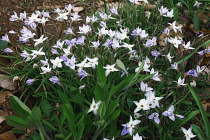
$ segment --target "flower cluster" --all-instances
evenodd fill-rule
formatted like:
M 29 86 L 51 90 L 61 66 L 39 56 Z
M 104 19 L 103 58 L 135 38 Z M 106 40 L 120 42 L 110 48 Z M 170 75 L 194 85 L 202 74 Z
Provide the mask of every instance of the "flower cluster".
M 52 12 L 42 11 L 36 11 L 30 15 L 25 12 L 18 14 L 15 11 L 9 20 L 13 22 L 17 22 L 23 25 L 21 32 L 10 31 L 9 34 L 18 34 L 18 41 L 22 43 L 24 47 L 20 48 L 22 52 L 16 54 L 20 55 L 19 62 L 25 64 L 30 64 L 31 74 L 26 73 L 26 78 L 24 82 L 30 87 L 37 88 L 37 84 L 52 84 L 46 90 L 60 90 L 70 98 L 69 102 L 75 103 L 74 107 L 76 112 L 73 116 L 79 125 L 85 117 L 87 120 L 87 126 L 91 124 L 91 129 L 97 126 L 98 129 L 105 128 L 112 121 L 117 119 L 121 114 L 123 119 L 119 119 L 120 123 L 123 127 L 121 135 L 130 134 L 134 140 L 142 140 L 145 134 L 136 132 L 137 128 L 149 121 L 158 126 L 164 125 L 164 120 L 176 122 L 176 118 L 183 119 L 182 112 L 174 106 L 176 101 L 170 103 L 164 99 L 165 97 L 175 100 L 169 92 L 173 93 L 177 92 L 186 87 L 189 82 L 191 86 L 196 86 L 196 79 L 199 79 L 200 75 L 205 74 L 206 67 L 198 64 L 195 69 L 193 65 L 193 67 L 186 70 L 180 67 L 187 64 L 182 63 L 183 55 L 191 53 L 194 49 L 193 42 L 182 36 L 183 25 L 173 21 L 174 11 L 160 5 L 153 14 L 157 14 L 157 17 L 171 22 L 162 23 L 162 20 L 156 20 L 165 26 L 158 29 L 149 26 L 143 22 L 139 23 L 134 26 L 130 26 L 121 19 L 121 12 L 117 6 L 112 7 L 108 13 L 102 12 L 98 12 L 94 15 L 90 16 L 86 16 L 83 22 L 78 12 L 74 12 L 74 6 L 70 4 L 63 9 L 57 8 Z M 39 26 L 46 27 L 49 21 L 57 22 L 61 25 L 65 23 L 71 23 L 61 30 L 62 36 L 59 36 L 57 40 L 51 41 L 47 33 L 38 34 Z M 192 132 L 192 127 L 188 130 L 181 128 L 187 139 L 195 137 Z M 137 5 L 143 3 L 148 5 L 148 0 L 128 0 Z M 11 43 L 10 35 L 6 34 L 0 39 Z M 7 48 L 3 51 L 8 55 L 15 52 L 13 49 Z M 206 49 L 197 52 L 200 56 L 210 51 Z M 71 24 L 78 21 L 82 21 L 76 28 Z M 123 123 L 125 115 L 129 116 L 129 122 Z M 193 7 L 199 7 L 201 3 L 196 1 Z M 149 20 L 148 15 L 141 15 L 145 19 Z M 161 47 L 160 40 L 165 44 Z M 176 53 L 181 55 L 177 57 Z M 196 78 L 192 81 L 190 78 Z M 164 36 L 163 40 L 160 36 Z M 114 119 L 106 121 L 110 118 Z M 126 113 L 119 113 L 121 111 Z M 110 137 L 114 140 L 113 136 Z

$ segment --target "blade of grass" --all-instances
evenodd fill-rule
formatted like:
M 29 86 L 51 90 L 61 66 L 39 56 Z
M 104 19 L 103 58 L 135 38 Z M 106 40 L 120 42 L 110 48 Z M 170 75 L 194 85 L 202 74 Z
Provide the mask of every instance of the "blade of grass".
M 202 116 L 203 121 L 204 121 L 206 132 L 206 136 L 209 137 L 210 137 L 210 126 L 208 118 L 206 114 L 206 112 L 203 107 L 199 97 L 196 93 L 194 89 L 189 85 L 188 86 L 188 87 L 197 104 L 199 108 L 200 112 Z

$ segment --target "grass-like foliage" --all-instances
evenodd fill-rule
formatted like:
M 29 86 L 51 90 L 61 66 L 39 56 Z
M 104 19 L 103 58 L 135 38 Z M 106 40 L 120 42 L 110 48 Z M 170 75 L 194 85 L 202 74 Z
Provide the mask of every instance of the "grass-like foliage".
M 1 38 L 13 47 L 17 45 L 16 50 L 9 48 L 4 49 L 5 56 L 12 60 L 14 67 L 9 68 L 11 77 L 19 77 L 19 88 L 20 97 L 10 97 L 10 103 L 17 116 L 7 116 L 7 123 L 12 126 L 30 129 L 32 133 L 28 139 L 55 140 L 53 139 L 72 140 L 130 139 L 137 140 L 145 139 L 152 140 L 165 140 L 198 138 L 204 140 L 210 139 L 209 117 L 203 108 L 198 95 L 205 91 L 204 87 L 209 86 L 208 80 L 209 74 L 205 65 L 201 66 L 197 60 L 202 58 L 210 50 L 206 47 L 209 45 L 208 36 L 193 33 L 194 39 L 187 36 L 187 24 L 180 20 L 179 15 L 188 10 L 190 15 L 195 15 L 190 20 L 193 24 L 196 31 L 203 25 L 199 23 L 197 9 L 205 11 L 206 1 L 200 2 L 192 0 L 170 0 L 154 2 L 149 5 L 146 0 L 130 0 L 113 7 L 106 6 L 107 13 L 98 11 L 94 15 L 86 16 L 84 21 L 78 13 L 72 11 L 74 6 L 70 4 L 61 9 L 55 9 L 51 11 L 36 11 L 31 14 L 23 13 L 11 15 L 9 20 L 21 27 L 20 31 L 11 31 Z M 48 29 L 48 23 L 58 25 L 56 32 Z M 27 99 L 33 101 L 33 108 L 27 108 Z M 15 39 L 15 34 L 19 35 Z

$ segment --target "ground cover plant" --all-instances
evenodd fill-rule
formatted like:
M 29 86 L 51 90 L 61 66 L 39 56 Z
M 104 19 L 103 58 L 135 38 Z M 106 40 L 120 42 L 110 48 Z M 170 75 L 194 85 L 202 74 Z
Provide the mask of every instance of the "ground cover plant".
M 66 5 L 62 8 L 57 8 L 50 11 L 35 11 L 31 14 L 14 12 L 9 19 L 22 29 L 18 31 L 12 30 L 5 34 L 1 39 L 5 45 L 3 57 L 9 58 L 13 63 L 8 73 L 18 84 L 18 92 L 22 92 L 19 97 L 15 96 L 10 97 L 10 104 L 16 115 L 6 116 L 6 123 L 16 128 L 11 131 L 15 133 L 24 133 L 25 128 L 33 132 L 25 139 L 35 139 L 50 140 L 55 139 L 74 140 L 129 139 L 137 140 L 146 139 L 150 140 L 193 139 L 209 140 L 210 136 L 209 114 L 205 111 L 200 100 L 199 93 L 208 93 L 204 98 L 209 98 L 209 92 L 205 91 L 209 85 L 209 74 L 208 63 L 204 64 L 202 60 L 208 56 L 210 51 L 210 35 L 197 30 L 209 27 L 209 17 L 205 16 L 206 21 L 199 19 L 199 11 L 209 14 L 209 1 L 180 0 L 155 1 L 139 0 L 130 0 L 114 6 L 105 5 L 104 12 L 98 10 L 82 19 L 79 13 L 74 10 L 74 5 L 70 4 Z M 49 35 L 47 26 L 49 21 L 59 24 L 53 35 Z M 27 101 L 33 98 L 32 108 L 28 107 Z M 186 21 L 181 20 L 182 14 L 190 16 Z M 191 29 L 191 36 L 186 33 Z M 78 27 L 72 26 L 79 23 Z M 191 23 L 194 27 L 190 28 Z

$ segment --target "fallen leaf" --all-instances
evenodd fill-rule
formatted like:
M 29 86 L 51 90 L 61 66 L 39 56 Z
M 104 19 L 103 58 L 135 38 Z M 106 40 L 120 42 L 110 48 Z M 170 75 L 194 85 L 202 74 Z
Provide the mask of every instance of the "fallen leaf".
M 7 69 L 5 68 L 11 67 L 12 63 L 10 59 L 2 56 L 0 56 L 0 72 L 2 73 L 6 73 L 10 71 L 11 70 Z
M 6 119 L 5 116 L 9 115 L 8 112 L 4 111 L 5 110 L 0 110 L 0 123 L 4 121 Z
M 73 7 L 73 11 L 78 13 L 79 12 L 80 12 L 85 8 L 83 7 Z
M 15 90 L 15 87 L 13 82 L 13 78 L 6 78 L 10 76 L 9 75 L 1 74 L 0 75 L 0 86 L 3 88 L 11 90 Z
M 10 131 L 7 131 L 7 132 L 0 134 L 0 138 L 3 140 L 17 140 L 15 135 Z
M 205 111 L 210 114 L 210 99 L 206 99 L 202 101 L 202 104 Z
M 11 96 L 13 96 L 13 93 L 10 91 L 7 90 L 0 92 L 0 105 L 4 103 L 8 97 L 9 98 Z
M 150 10 L 151 10 L 155 8 L 157 6 L 155 5 L 150 4 L 143 2 L 139 1 L 138 5 L 141 5 L 145 8 L 143 9 Z

